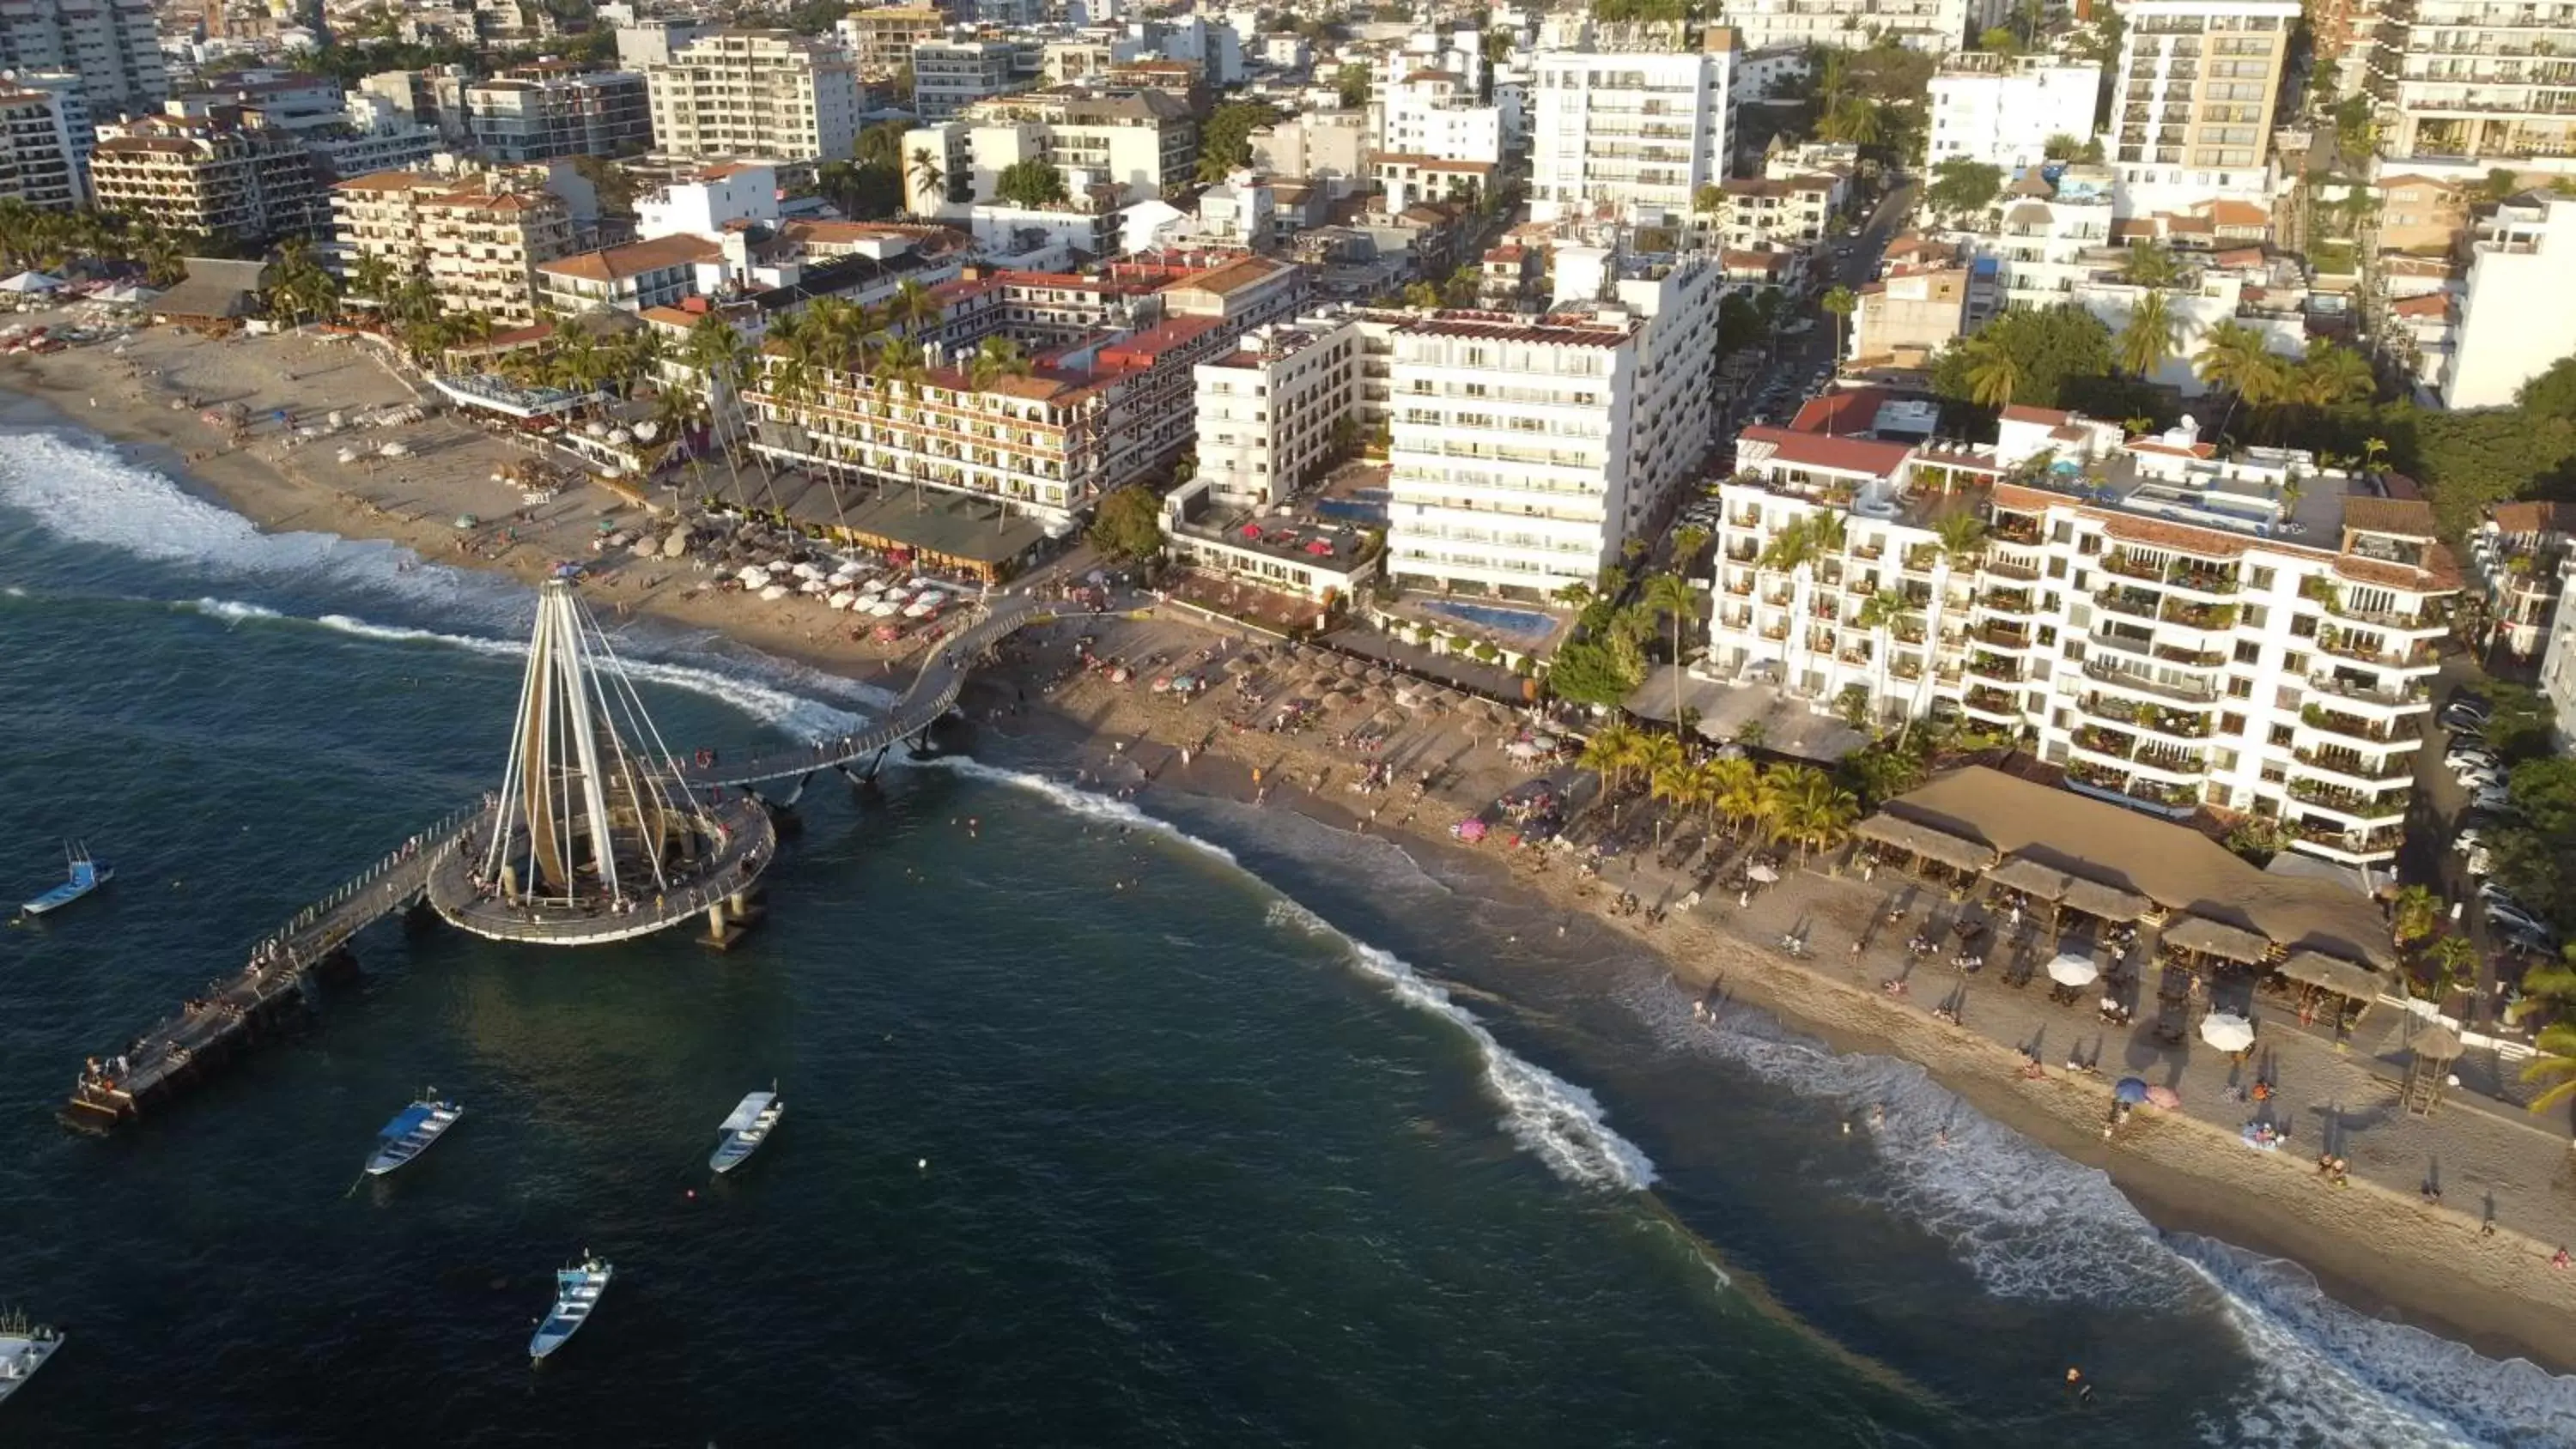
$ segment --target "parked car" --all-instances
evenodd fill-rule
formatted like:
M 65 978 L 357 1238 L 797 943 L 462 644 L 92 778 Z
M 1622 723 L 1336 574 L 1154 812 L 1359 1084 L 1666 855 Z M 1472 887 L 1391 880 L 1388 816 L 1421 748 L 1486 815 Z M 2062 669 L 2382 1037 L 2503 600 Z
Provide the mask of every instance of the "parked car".
M 2536 918 L 2530 910 L 2520 902 L 2503 886 L 2494 882 L 2482 882 L 2477 889 L 2478 898 L 2491 909 L 2505 909 Z
M 2482 744 L 2471 742 L 2459 742 L 2446 751 L 2445 760 L 2455 767 L 2466 764 L 2501 765 L 2493 751 Z
M 2487 900 L 2482 903 L 2490 924 L 2501 930 L 2524 930 L 2547 934 L 2547 927 L 2530 911 L 2507 900 Z M 2493 882 L 2483 882 L 2481 889 L 2491 887 Z
M 2463 868 L 2471 878 L 2482 878 L 2491 873 L 2493 865 L 2492 852 L 2482 845 L 2471 849 Z
M 2471 852 L 2486 844 L 2484 832 L 2481 828 L 2471 827 L 2461 829 L 2453 836 L 2452 847 L 2456 852 Z

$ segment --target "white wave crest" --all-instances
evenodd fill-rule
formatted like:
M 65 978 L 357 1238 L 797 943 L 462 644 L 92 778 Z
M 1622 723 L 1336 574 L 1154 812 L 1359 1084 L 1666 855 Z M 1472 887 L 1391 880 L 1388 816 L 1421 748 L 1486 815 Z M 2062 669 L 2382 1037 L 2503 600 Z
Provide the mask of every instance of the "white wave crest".
M 1383 982 L 1404 1004 L 1452 1022 L 1476 1044 L 1488 1087 L 1506 1109 L 1501 1125 L 1559 1175 L 1580 1185 L 1631 1191 L 1644 1190 L 1656 1180 L 1652 1159 L 1608 1125 L 1606 1113 L 1592 1093 L 1507 1050 L 1474 1014 L 1458 1004 L 1446 989 L 1428 980 L 1400 957 L 1347 936 L 1298 901 L 1283 896 L 1269 904 L 1265 919 L 1272 927 L 1333 939 L 1349 951 L 1358 970 Z
M 2231 1422 L 2205 1421 L 2204 1441 L 2214 1444 L 2308 1445 L 2377 1444 L 2503 1446 L 2576 1444 L 2576 1378 L 2555 1376 L 2521 1358 L 2500 1362 L 2413 1326 L 2368 1317 L 2330 1298 L 2305 1268 L 2197 1235 L 2176 1234 L 2172 1248 L 2216 1289 L 2272 1391 L 2235 1406 Z
M 983 781 L 1007 785 L 1037 794 L 1068 812 L 1086 818 L 1152 831 L 1240 869 L 1236 856 L 1222 846 L 1190 834 L 1167 821 L 1151 816 L 1128 802 L 1086 791 L 1043 775 L 995 766 L 961 755 L 937 755 L 919 763 Z
M 182 606 L 210 618 L 235 623 L 257 619 L 273 619 L 281 617 L 279 610 L 252 603 L 207 597 L 198 599 Z

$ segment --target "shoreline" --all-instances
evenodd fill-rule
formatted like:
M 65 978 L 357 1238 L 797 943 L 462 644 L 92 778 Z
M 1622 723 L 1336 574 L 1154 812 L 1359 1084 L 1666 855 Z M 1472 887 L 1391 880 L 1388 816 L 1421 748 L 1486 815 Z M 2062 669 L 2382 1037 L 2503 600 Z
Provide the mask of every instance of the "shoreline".
M 2000 1040 L 1933 1021 L 1921 1006 L 1889 999 L 1840 974 L 1824 957 L 1794 963 L 1761 946 L 1762 932 L 1683 912 L 1650 931 L 1599 908 L 1617 891 L 1605 879 L 1584 890 L 1570 869 L 1528 870 L 1505 855 L 1449 842 L 1445 827 L 1469 812 L 1435 790 L 1405 822 L 1368 821 L 1329 785 L 1333 767 L 1310 738 L 1218 731 L 1187 766 L 1157 769 L 1141 789 L 1247 801 L 1256 769 L 1266 771 L 1271 800 L 1332 828 L 1392 835 L 1402 848 L 1458 851 L 1513 888 L 1612 925 L 1668 967 L 1679 990 L 1706 991 L 1712 982 L 1840 1052 L 1866 1052 L 1913 1061 L 1979 1113 L 2077 1163 L 2101 1169 L 2160 1231 L 2197 1233 L 2302 1266 L 2330 1296 L 2371 1317 L 2396 1317 L 2495 1358 L 2521 1357 L 2555 1373 L 2576 1372 L 2567 1330 L 2576 1320 L 2576 1274 L 2550 1273 L 2545 1260 L 2554 1245 L 2508 1224 L 2482 1243 L 2471 1213 L 2431 1206 L 2356 1170 L 2352 1189 L 2336 1193 L 2316 1183 L 2305 1159 L 2249 1152 L 2217 1123 L 2143 1115 L 2111 1146 L 2098 1137 L 2109 1086 L 2051 1072 L 2041 1083 L 2013 1079 L 2020 1058 Z M 105 362 L 96 349 L 16 363 L 0 385 L 47 406 L 61 422 L 143 450 L 180 485 L 273 532 L 288 529 L 400 543 L 430 562 L 502 572 L 531 583 L 548 571 L 547 543 L 578 542 L 606 496 L 579 487 L 533 534 L 493 557 L 446 548 L 457 539 L 427 496 L 408 514 L 337 483 L 324 459 L 268 459 L 249 449 L 200 453 L 195 413 L 154 409 L 86 381 L 45 376 L 65 359 Z M 1163 758 L 1204 735 L 1210 712 L 1112 688 L 1084 674 L 1052 700 L 1029 666 L 1066 626 L 1049 628 L 1009 666 L 983 673 L 970 695 L 983 713 L 1022 707 L 1003 687 L 1034 691 L 1019 718 L 1094 776 L 1145 771 L 1141 756 L 1111 745 L 1148 740 Z M 682 590 L 614 568 L 592 586 L 617 607 L 715 633 L 766 654 L 870 684 L 905 671 L 899 661 L 822 631 L 799 628 L 795 612 L 744 598 Z M 1217 637 L 1195 622 L 1159 620 L 1154 628 L 1186 637 Z M 85 391 L 98 401 L 84 416 L 69 404 Z M 1463 785 L 1454 792 L 1481 803 L 1494 793 Z M 1428 758 L 1439 734 L 1433 729 L 1411 763 Z

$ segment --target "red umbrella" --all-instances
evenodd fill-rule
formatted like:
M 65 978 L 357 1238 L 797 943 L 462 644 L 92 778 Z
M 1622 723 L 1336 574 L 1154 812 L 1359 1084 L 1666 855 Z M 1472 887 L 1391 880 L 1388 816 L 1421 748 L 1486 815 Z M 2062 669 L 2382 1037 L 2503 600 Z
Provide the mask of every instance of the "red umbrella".
M 1241 530 L 1241 536 L 1248 538 L 1258 539 L 1263 532 L 1257 524 L 1245 524 Z

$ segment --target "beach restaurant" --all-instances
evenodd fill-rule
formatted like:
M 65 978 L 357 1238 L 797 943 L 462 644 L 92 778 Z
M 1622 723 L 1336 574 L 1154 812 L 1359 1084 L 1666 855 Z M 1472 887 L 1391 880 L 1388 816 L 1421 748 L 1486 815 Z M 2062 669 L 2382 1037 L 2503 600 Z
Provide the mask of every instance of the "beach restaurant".
M 1854 828 L 1858 837 L 1964 898 L 1981 884 L 2017 893 L 2045 911 L 2052 930 L 2070 913 L 2110 926 L 2141 924 L 2159 928 L 2159 949 L 2171 963 L 2194 972 L 2235 966 L 2277 977 L 2306 1001 L 2324 997 L 2357 1009 L 2377 1000 L 2395 963 L 2382 913 L 2370 897 L 2340 881 L 2263 871 L 2193 829 L 1983 767 L 1971 765 L 1893 799 Z

